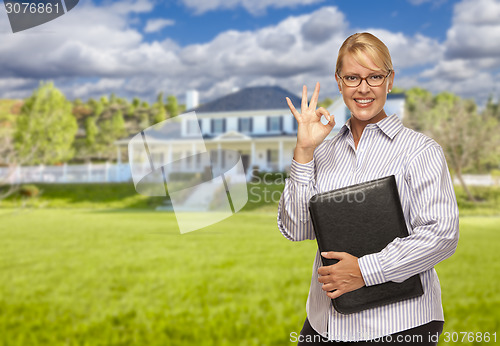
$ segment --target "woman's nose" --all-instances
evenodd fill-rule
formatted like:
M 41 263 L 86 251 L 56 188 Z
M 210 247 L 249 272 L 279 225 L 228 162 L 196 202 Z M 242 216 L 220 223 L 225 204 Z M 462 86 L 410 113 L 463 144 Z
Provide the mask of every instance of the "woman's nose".
M 358 90 L 361 92 L 365 93 L 369 91 L 370 91 L 370 87 L 367 82 L 366 79 L 364 79 L 360 82 L 362 83 L 358 86 Z

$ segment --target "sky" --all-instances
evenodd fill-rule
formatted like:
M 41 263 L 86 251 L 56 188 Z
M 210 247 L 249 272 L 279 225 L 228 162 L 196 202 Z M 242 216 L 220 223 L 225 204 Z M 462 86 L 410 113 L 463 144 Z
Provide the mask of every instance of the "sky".
M 490 95 L 500 96 L 500 0 L 268 0 L 173 0 L 167 1 L 147 0 L 101 1 L 81 0 L 74 9 L 52 21 L 24 31 L 12 33 L 5 8 L 0 4 L 0 98 L 27 98 L 41 81 L 52 81 L 70 99 L 80 98 L 84 100 L 112 94 L 130 99 L 136 96 L 152 102 L 159 92 L 176 95 L 182 103 L 186 90 L 199 90 L 201 102 L 207 102 L 236 90 L 251 86 L 278 85 L 299 96 L 304 84 L 312 89 L 317 81 L 321 83 L 320 99 L 339 96 L 334 77 L 335 62 L 340 45 L 351 34 L 365 31 L 373 33 L 387 45 L 391 53 L 395 70 L 395 86 L 401 88 L 422 87 L 435 93 L 449 91 L 484 104 Z

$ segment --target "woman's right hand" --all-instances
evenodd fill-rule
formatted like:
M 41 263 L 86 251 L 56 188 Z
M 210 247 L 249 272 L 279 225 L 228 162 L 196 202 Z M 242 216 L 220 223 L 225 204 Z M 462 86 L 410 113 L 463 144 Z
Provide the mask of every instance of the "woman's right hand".
M 298 124 L 297 137 L 297 144 L 294 153 L 294 160 L 300 163 L 306 163 L 312 160 L 314 150 L 326 137 L 331 131 L 335 125 L 334 116 L 329 114 L 329 112 L 323 107 L 316 109 L 319 95 L 320 86 L 319 82 L 317 82 L 310 102 L 308 105 L 307 92 L 307 88 L 304 84 L 302 93 L 301 114 L 297 111 L 288 97 L 286 99 L 288 105 Z M 320 120 L 323 114 L 328 121 L 327 125 L 320 122 Z

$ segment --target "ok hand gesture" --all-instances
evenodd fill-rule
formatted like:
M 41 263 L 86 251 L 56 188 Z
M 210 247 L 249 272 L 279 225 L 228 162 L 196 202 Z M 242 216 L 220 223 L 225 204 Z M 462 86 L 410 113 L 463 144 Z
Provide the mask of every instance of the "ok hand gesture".
M 301 107 L 301 114 L 297 111 L 289 98 L 286 98 L 288 105 L 298 124 L 297 137 L 297 144 L 294 153 L 294 159 L 300 163 L 306 163 L 312 160 L 314 150 L 326 137 L 331 131 L 335 124 L 334 117 L 323 107 L 316 109 L 320 88 L 320 84 L 316 82 L 316 85 L 309 105 L 308 106 L 307 92 L 307 88 L 304 84 L 303 89 Z M 320 120 L 323 114 L 328 121 L 328 123 L 324 125 Z

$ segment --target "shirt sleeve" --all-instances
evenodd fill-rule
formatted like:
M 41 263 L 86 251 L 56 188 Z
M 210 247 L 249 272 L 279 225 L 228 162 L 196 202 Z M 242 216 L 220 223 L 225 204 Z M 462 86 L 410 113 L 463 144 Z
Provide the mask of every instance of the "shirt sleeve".
M 279 202 L 278 209 L 277 223 L 280 231 L 287 239 L 294 241 L 300 241 L 308 239 L 315 239 L 312 223 L 310 220 L 308 208 L 308 201 L 316 192 L 314 175 L 315 169 L 314 159 L 307 163 L 302 164 L 292 159 L 289 178 L 285 179 L 285 186 Z
M 358 259 L 361 272 L 367 286 L 374 285 L 389 281 L 401 282 L 416 274 L 429 270 L 455 252 L 459 237 L 459 214 L 453 186 L 444 155 L 441 148 L 437 144 L 426 149 L 410 162 L 406 176 L 410 186 L 409 193 L 410 202 L 409 219 L 412 231 L 410 236 L 402 238 L 397 238 L 389 244 L 380 252 L 363 256 Z

